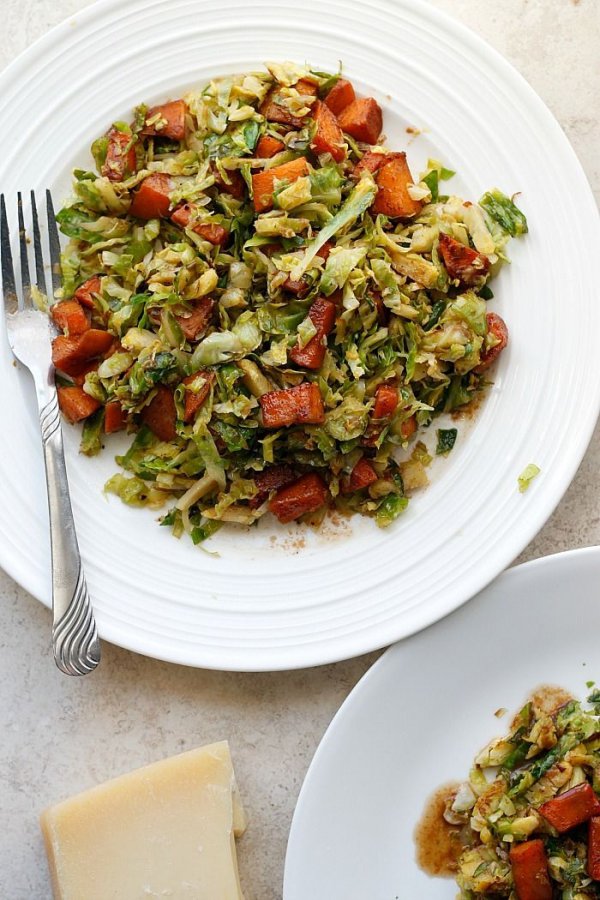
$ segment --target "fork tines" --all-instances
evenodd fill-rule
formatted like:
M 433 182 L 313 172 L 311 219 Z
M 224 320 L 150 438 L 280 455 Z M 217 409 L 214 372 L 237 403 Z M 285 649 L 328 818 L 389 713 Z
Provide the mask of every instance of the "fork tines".
M 17 213 L 19 237 L 19 251 L 21 291 L 18 291 L 12 256 L 9 225 L 4 194 L 0 195 L 0 266 L 2 274 L 2 284 L 5 302 L 11 305 L 18 302 L 18 309 L 31 307 L 32 287 L 29 264 L 29 242 L 26 231 L 23 199 L 21 192 L 17 192 Z M 46 189 L 46 206 L 52 294 L 48 297 L 51 301 L 54 294 L 60 287 L 60 243 L 51 194 Z M 41 235 L 35 193 L 32 189 L 30 196 L 36 287 L 42 293 L 48 295 Z

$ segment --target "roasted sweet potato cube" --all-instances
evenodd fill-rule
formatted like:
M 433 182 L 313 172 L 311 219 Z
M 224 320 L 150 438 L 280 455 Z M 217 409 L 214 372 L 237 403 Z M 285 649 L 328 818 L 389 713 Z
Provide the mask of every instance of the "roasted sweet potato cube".
M 378 476 L 371 462 L 363 456 L 355 465 L 347 481 L 344 485 L 345 492 L 352 492 L 366 488 L 371 484 L 378 480 Z
M 174 182 L 169 174 L 157 173 L 145 178 L 134 195 L 129 211 L 131 215 L 144 219 L 166 217 L 169 213 L 171 203 L 169 194 L 174 188 Z
M 101 404 L 94 398 L 89 395 L 79 386 L 74 385 L 72 386 L 57 386 L 57 395 L 60 409 L 69 422 L 74 423 L 86 419 L 98 409 Z
M 253 477 L 258 489 L 258 493 L 254 497 L 249 500 L 249 506 L 253 509 L 258 508 L 268 497 L 270 492 L 277 490 L 286 485 L 296 480 L 297 476 L 292 467 L 286 464 L 279 464 L 270 466 L 262 471 L 254 474 Z
M 168 138 L 174 141 L 182 141 L 185 137 L 185 119 L 187 108 L 184 100 L 180 99 L 152 107 L 147 111 L 144 127 L 141 132 L 142 136 L 152 136 Z
M 330 300 L 318 297 L 312 304 L 308 315 L 318 331 L 313 337 L 302 349 L 298 343 L 290 352 L 290 359 L 297 365 L 313 370 L 319 369 L 323 363 L 326 350 L 326 337 L 331 331 L 335 323 L 336 313 L 336 305 Z
M 378 189 L 373 206 L 373 211 L 393 218 L 397 217 L 404 218 L 413 217 L 419 213 L 423 205 L 421 200 L 413 200 L 408 192 L 408 186 L 414 182 L 404 153 L 396 153 L 379 167 L 376 174 L 376 181 Z
M 135 173 L 137 164 L 135 147 L 132 142 L 132 135 L 113 128 L 108 135 L 107 151 L 105 161 L 101 168 L 101 174 L 114 182 L 121 182 L 129 175 Z
M 335 116 L 326 104 L 317 100 L 312 108 L 312 116 L 316 125 L 316 131 L 310 147 L 318 154 L 329 153 L 336 162 L 340 162 L 346 157 L 346 147 L 342 130 Z
M 343 131 L 349 134 L 357 140 L 372 144 L 376 143 L 381 133 L 383 122 L 381 108 L 374 98 L 364 98 L 355 100 L 343 109 L 337 118 Z
M 396 385 L 384 383 L 379 385 L 376 389 L 375 396 L 375 401 L 372 414 L 374 419 L 386 419 L 391 417 L 394 413 L 397 407 L 399 398 Z
M 552 886 L 548 872 L 548 860 L 542 839 L 535 839 L 511 845 L 510 858 L 514 883 L 519 900 L 552 900 L 553 894 Z
M 588 830 L 587 870 L 590 877 L 595 881 L 600 881 L 600 814 L 590 819 Z
M 93 295 L 99 294 L 100 290 L 100 276 L 96 275 L 88 279 L 77 288 L 73 296 L 73 298 L 87 308 L 93 309 L 97 306 Z
M 356 99 L 355 92 L 352 83 L 343 78 L 339 78 L 336 83 L 327 94 L 325 98 L 325 102 L 335 116 L 339 116 L 340 113 Z
M 181 328 L 185 338 L 189 341 L 197 340 L 205 333 L 212 318 L 216 300 L 206 297 L 195 301 L 192 310 L 188 313 L 175 315 L 175 318 Z
M 104 430 L 107 435 L 124 429 L 127 422 L 127 416 L 120 402 L 115 400 L 107 402 L 105 406 Z
M 309 382 L 304 382 L 294 387 L 265 393 L 258 399 L 261 407 L 264 427 L 269 428 L 278 428 L 300 424 L 322 424 L 324 420 L 324 407 L 320 391 L 317 385 Z
M 588 782 L 584 782 L 542 804 L 538 809 L 541 814 L 559 833 L 563 833 L 587 821 L 594 815 L 600 815 L 600 800 L 591 786 Z
M 364 155 L 360 161 L 356 165 L 353 170 L 352 175 L 359 178 L 361 174 L 365 170 L 374 175 L 381 167 L 385 163 L 389 161 L 397 155 L 394 153 L 380 153 L 369 150 Z
M 290 112 L 288 108 L 277 102 L 279 94 L 277 89 L 273 88 L 269 92 L 259 107 L 259 111 L 265 118 L 268 121 L 287 126 L 294 129 L 298 129 L 302 127 L 304 123 L 303 118 L 295 116 Z
M 59 301 L 53 305 L 50 310 L 51 316 L 55 324 L 66 334 L 72 336 L 76 336 L 81 334 L 90 328 L 89 316 L 85 312 L 81 304 L 76 299 Z
M 226 170 L 226 176 L 224 176 L 218 168 L 214 165 L 213 172 L 216 184 L 222 191 L 231 195 L 236 199 L 241 200 L 246 196 L 246 183 L 239 170 Z
M 210 392 L 211 386 L 214 381 L 215 375 L 213 371 L 199 371 L 184 378 L 182 383 L 187 386 L 185 393 L 184 423 L 188 423 L 194 420 L 198 411 L 204 403 Z
M 491 333 L 498 342 L 493 346 L 481 353 L 480 362 L 474 371 L 477 373 L 481 373 L 488 369 L 497 359 L 502 351 L 507 346 L 509 335 L 508 330 L 505 322 L 497 313 L 487 313 L 486 317 L 488 333 Z
M 165 385 L 159 385 L 156 394 L 147 406 L 142 410 L 141 419 L 160 440 L 167 442 L 176 439 L 176 408 L 172 389 Z
M 89 329 L 80 335 L 76 336 L 68 336 L 60 335 L 52 341 L 52 358 L 54 366 L 60 371 L 72 376 L 77 376 L 89 365 L 90 361 L 105 354 L 112 347 L 114 336 L 105 331 L 97 329 Z
M 214 245 L 221 245 L 225 244 L 228 238 L 228 233 L 227 229 L 217 223 L 194 222 L 194 217 L 198 209 L 196 205 L 192 203 L 185 203 L 177 208 L 170 216 L 172 222 L 183 228 L 189 227 L 207 241 Z
M 490 267 L 490 261 L 488 257 L 471 248 L 442 232 L 439 236 L 439 242 L 438 247 L 442 260 L 450 278 L 459 280 L 462 286 L 471 287 L 482 282 Z
M 328 501 L 328 489 L 322 478 L 316 473 L 308 473 L 296 481 L 280 489 L 274 497 L 269 501 L 269 509 L 277 517 L 281 523 L 289 523 L 307 513 L 316 511 Z
M 273 207 L 273 193 L 276 180 L 286 181 L 292 183 L 301 177 L 309 174 L 308 164 L 304 156 L 267 170 L 252 174 L 253 197 L 254 207 L 257 212 L 263 212 Z
M 255 157 L 265 159 L 270 158 L 280 152 L 285 148 L 285 144 L 281 141 L 272 136 L 266 134 L 261 136 L 256 146 L 255 153 Z

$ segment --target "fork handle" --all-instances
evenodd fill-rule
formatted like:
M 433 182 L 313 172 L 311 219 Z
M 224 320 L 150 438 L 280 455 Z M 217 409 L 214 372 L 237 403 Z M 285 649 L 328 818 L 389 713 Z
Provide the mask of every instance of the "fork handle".
M 56 388 L 52 387 L 44 392 L 45 396 L 40 404 L 40 422 L 46 471 L 51 542 L 53 619 L 52 639 L 54 656 L 58 668 L 68 675 L 83 675 L 92 671 L 100 662 L 100 644 L 81 561 L 70 500 Z

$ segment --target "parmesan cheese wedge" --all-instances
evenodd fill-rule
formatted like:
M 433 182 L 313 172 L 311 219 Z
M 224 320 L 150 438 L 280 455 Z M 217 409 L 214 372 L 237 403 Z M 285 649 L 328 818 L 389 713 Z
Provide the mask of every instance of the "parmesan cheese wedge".
M 163 760 L 105 783 L 47 809 L 40 818 L 47 852 L 55 900 L 151 900 L 243 900 L 238 875 L 235 838 L 244 832 L 246 823 L 236 784 L 228 743 L 220 742 Z

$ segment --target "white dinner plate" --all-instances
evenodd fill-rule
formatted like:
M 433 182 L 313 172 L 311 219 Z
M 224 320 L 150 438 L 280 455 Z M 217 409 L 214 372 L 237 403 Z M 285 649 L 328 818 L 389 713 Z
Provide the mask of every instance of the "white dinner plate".
M 498 720 L 493 713 L 502 708 L 515 713 L 533 689 L 546 684 L 561 686 L 583 700 L 589 692 L 585 682 L 600 681 L 599 631 L 600 627 L 600 547 L 568 552 L 526 563 L 503 574 L 471 603 L 435 625 L 391 648 L 379 659 L 350 694 L 326 732 L 309 769 L 295 811 L 288 845 L 283 900 L 454 900 L 458 889 L 452 880 L 427 876 L 416 864 L 413 832 L 429 797 L 444 784 L 465 779 L 475 754 L 492 738 L 505 733 L 508 717 Z
M 416 173 L 430 155 L 459 172 L 451 189 L 475 200 L 489 187 L 521 192 L 520 203 L 529 218 L 531 234 L 509 246 L 512 260 L 494 284 L 493 307 L 507 320 L 512 339 L 495 375 L 495 384 L 473 425 L 434 473 L 431 487 L 413 499 L 405 516 L 384 533 L 370 521 L 332 521 L 318 535 L 269 521 L 253 531 L 225 528 L 210 542 L 214 557 L 156 526 L 156 513 L 128 508 L 101 493 L 104 482 L 114 471 L 118 439 L 97 459 L 78 457 L 78 429 L 66 428 L 68 465 L 78 535 L 101 636 L 117 644 L 175 662 L 226 669 L 269 670 L 318 664 L 366 652 L 419 630 L 462 604 L 506 567 L 539 530 L 567 488 L 584 453 L 600 406 L 600 379 L 598 277 L 593 248 L 600 246 L 597 210 L 577 158 L 550 112 L 511 66 L 477 37 L 424 3 L 407 0 L 309 0 L 294 4 L 267 0 L 107 0 L 85 10 L 31 47 L 0 77 L 0 117 L 11 126 L 0 157 L 0 183 L 10 202 L 17 190 L 52 188 L 57 203 L 68 195 L 72 167 L 91 165 L 88 146 L 114 119 L 126 119 L 137 102 L 170 99 L 218 74 L 252 69 L 269 59 L 307 60 L 318 69 L 336 70 L 340 59 L 359 90 L 380 100 L 390 146 L 405 149 Z M 33 391 L 26 373 L 13 366 L 5 341 L 0 341 L 2 387 L 0 564 L 43 603 L 49 603 L 49 550 L 44 479 Z M 526 495 L 517 493 L 517 476 L 531 462 L 543 471 Z M 407 133 L 408 126 L 422 130 L 418 137 Z

